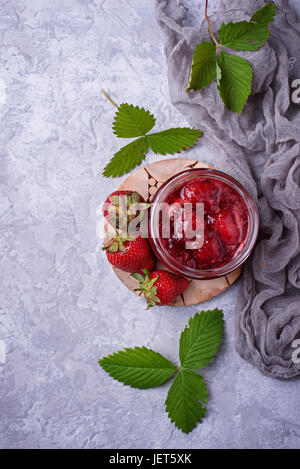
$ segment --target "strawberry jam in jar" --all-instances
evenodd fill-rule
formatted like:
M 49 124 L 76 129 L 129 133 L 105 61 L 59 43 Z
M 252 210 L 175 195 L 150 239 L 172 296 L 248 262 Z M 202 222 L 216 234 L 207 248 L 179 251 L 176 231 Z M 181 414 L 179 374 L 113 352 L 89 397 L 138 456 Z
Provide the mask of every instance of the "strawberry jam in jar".
M 174 272 L 183 276 L 196 279 L 206 279 L 215 278 L 226 275 L 238 267 L 246 260 L 254 246 L 257 237 L 259 222 L 257 207 L 253 199 L 241 184 L 229 175 L 214 169 L 201 168 L 183 171 L 166 181 L 158 190 L 152 203 L 149 224 L 149 238 L 152 248 L 158 259 Z

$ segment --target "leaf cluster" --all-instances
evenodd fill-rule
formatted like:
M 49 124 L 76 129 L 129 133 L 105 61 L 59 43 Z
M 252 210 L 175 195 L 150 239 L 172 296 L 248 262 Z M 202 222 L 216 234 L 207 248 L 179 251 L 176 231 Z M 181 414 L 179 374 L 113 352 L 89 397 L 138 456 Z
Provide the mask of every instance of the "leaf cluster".
M 168 416 L 183 433 L 190 433 L 205 416 L 208 395 L 204 378 L 195 371 L 205 367 L 212 361 L 220 345 L 223 332 L 223 314 L 221 310 L 215 309 L 195 314 L 181 334 L 179 345 L 180 368 L 160 354 L 146 347 L 127 348 L 99 360 L 99 364 L 110 376 L 119 381 L 134 388 L 144 389 L 159 386 L 168 380 L 176 373 L 175 377 L 169 389 L 165 403 Z
M 117 137 L 126 138 L 138 138 L 126 145 L 116 152 L 104 169 L 103 174 L 106 177 L 113 177 L 122 176 L 141 164 L 150 148 L 156 154 L 164 155 L 169 154 L 173 154 L 187 149 L 194 145 L 203 134 L 202 130 L 187 128 L 172 128 L 159 132 L 149 134 L 148 132 L 153 128 L 156 122 L 155 117 L 148 111 L 142 108 L 124 103 L 119 106 L 113 122 L 113 131 Z
M 218 31 L 220 44 L 213 35 L 214 43 L 205 41 L 199 44 L 195 47 L 188 86 L 186 91 L 195 90 L 200 90 L 209 85 L 216 77 L 219 94 L 227 109 L 234 112 L 241 113 L 251 91 L 252 73 L 252 68 L 247 60 L 239 56 L 233 54 L 231 55 L 222 48 L 225 48 L 241 51 L 254 51 L 261 47 L 269 38 L 269 23 L 274 21 L 274 17 L 276 13 L 276 7 L 274 3 L 269 2 L 255 13 L 249 21 L 231 22 L 227 24 L 223 23 Z

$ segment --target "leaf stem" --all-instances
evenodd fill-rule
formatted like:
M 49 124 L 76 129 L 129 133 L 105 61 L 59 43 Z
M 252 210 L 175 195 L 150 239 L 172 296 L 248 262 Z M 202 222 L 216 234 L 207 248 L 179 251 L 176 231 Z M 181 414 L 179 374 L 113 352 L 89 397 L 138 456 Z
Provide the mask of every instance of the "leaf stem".
M 108 95 L 101 87 L 101 91 L 104 96 L 105 96 L 107 100 L 111 102 L 111 104 L 113 104 L 117 109 L 118 107 L 118 106 Z
M 219 44 L 214 35 L 212 31 L 212 29 L 211 25 L 210 20 L 207 13 L 208 4 L 208 0 L 206 0 L 205 7 L 205 17 L 208 24 L 209 31 L 214 42 L 217 48 L 220 49 L 222 47 L 221 44 Z

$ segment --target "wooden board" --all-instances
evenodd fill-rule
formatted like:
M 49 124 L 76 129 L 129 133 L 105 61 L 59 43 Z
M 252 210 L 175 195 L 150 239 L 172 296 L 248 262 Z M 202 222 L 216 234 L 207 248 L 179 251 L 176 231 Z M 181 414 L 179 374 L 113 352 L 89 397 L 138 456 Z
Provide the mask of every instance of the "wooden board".
M 172 158 L 170 159 L 160 160 L 156 162 L 139 169 L 133 173 L 119 186 L 118 190 L 134 190 L 141 194 L 146 201 L 151 201 L 161 184 L 174 175 L 184 170 L 192 168 L 213 168 L 213 166 L 195 160 L 189 159 Z M 216 279 L 206 280 L 192 280 L 188 289 L 180 296 L 172 306 L 194 305 L 208 300 L 218 295 L 226 290 L 241 274 L 242 269 L 241 267 L 227 275 Z M 138 282 L 127 273 L 113 267 L 114 272 L 123 283 L 132 291 L 137 288 Z M 166 266 L 158 262 L 156 267 L 168 270 Z M 134 293 L 141 295 L 138 291 Z

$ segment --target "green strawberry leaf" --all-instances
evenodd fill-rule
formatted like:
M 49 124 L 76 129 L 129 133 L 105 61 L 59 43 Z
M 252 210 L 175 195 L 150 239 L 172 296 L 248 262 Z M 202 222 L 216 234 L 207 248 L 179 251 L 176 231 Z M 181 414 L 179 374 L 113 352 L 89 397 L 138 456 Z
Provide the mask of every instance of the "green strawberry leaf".
M 136 137 L 143 136 L 153 128 L 156 122 L 154 116 L 148 111 L 143 108 L 127 104 L 121 104 L 116 112 L 113 124 L 113 130 L 116 136 L 126 138 L 131 138 Z
M 222 338 L 223 330 L 223 314 L 221 310 L 215 309 L 216 310 L 204 311 L 200 313 L 196 313 L 194 317 L 190 319 L 188 324 L 182 333 L 180 339 L 180 343 L 179 354 L 182 367 L 192 369 L 199 369 L 204 367 L 212 360 L 214 355 L 218 350 Z
M 175 372 L 177 368 L 175 365 L 158 353 L 151 350 L 145 347 L 137 347 L 133 348 L 127 348 L 99 360 L 99 364 L 110 376 L 119 381 L 134 388 L 144 389 L 159 386 L 170 378 Z
M 217 69 L 218 82 L 218 87 L 219 93 L 227 109 L 236 112 L 240 114 L 244 106 L 251 91 L 252 69 L 247 60 L 241 57 L 234 55 L 230 55 L 222 50 L 217 60 L 218 70 Z
M 193 371 L 189 370 L 181 370 L 175 378 L 169 390 L 165 404 L 166 404 L 166 410 L 171 421 L 174 422 L 176 427 L 185 433 L 189 433 L 195 428 L 196 424 L 204 418 L 206 410 L 199 401 L 206 404 L 208 396 L 204 379 L 200 375 Z
M 207 404 L 208 395 L 203 377 L 192 370 L 205 366 L 211 361 L 219 346 L 222 337 L 223 321 L 222 310 L 215 310 L 198 313 L 191 319 L 181 335 L 179 353 L 182 366 L 178 369 L 175 365 L 161 355 L 145 347 L 127 348 L 99 360 L 99 365 L 115 379 L 131 387 L 143 389 L 158 386 L 172 377 L 177 370 L 179 371 L 169 389 L 165 404 L 168 415 L 177 428 L 186 433 L 190 433 L 201 420 L 205 417 L 206 409 L 202 404 Z M 142 276 L 133 274 L 134 279 L 141 280 Z
M 200 89 L 210 84 L 216 76 L 216 47 L 210 42 L 204 42 L 197 45 L 194 51 L 189 82 L 188 86 L 186 91 Z
M 145 158 L 149 148 L 153 150 L 154 153 L 165 155 L 166 154 L 173 154 L 177 152 L 183 151 L 194 145 L 203 134 L 202 130 L 186 128 L 172 128 L 161 132 L 151 134 L 137 139 L 120 149 L 112 158 L 103 170 L 103 176 L 108 177 L 113 177 L 122 176 L 141 164 L 141 163 Z
M 160 132 L 148 135 L 147 133 L 152 129 L 155 124 L 155 118 L 150 112 L 136 106 L 125 104 L 121 104 L 116 113 L 113 125 L 114 133 L 119 137 L 128 138 L 140 136 L 140 137 L 122 148 L 116 152 L 102 172 L 104 177 L 114 177 L 121 176 L 129 172 L 141 163 L 145 158 L 150 147 L 154 153 L 165 155 L 172 154 L 185 150 L 195 144 L 203 134 L 201 130 L 186 128 L 173 128 Z
M 223 23 L 218 31 L 221 44 L 229 48 L 237 50 L 250 51 L 256 50 L 264 44 L 268 39 L 270 33 L 268 27 L 269 23 L 274 21 L 274 17 L 276 13 L 276 7 L 274 3 L 268 3 L 254 14 L 249 22 L 245 21 L 225 24 Z
M 154 153 L 164 155 L 169 154 L 173 154 L 189 148 L 195 144 L 199 138 L 203 135 L 202 131 L 197 129 L 183 128 L 173 128 L 160 132 L 151 134 L 146 136 L 146 140 L 149 146 Z
M 251 22 L 261 24 L 266 24 L 270 22 L 273 22 L 276 14 L 276 6 L 273 2 L 269 2 L 260 9 L 255 12 L 250 21 Z
M 111 159 L 104 169 L 103 172 L 103 176 L 108 177 L 114 177 L 121 176 L 126 173 L 133 169 L 140 164 L 145 159 L 148 148 L 148 146 L 144 136 L 138 139 L 121 148 Z

